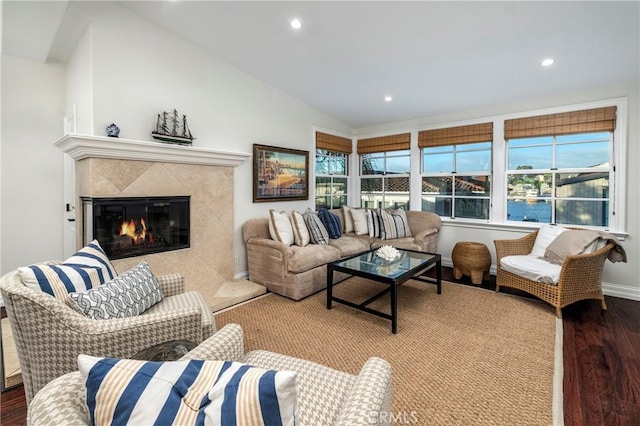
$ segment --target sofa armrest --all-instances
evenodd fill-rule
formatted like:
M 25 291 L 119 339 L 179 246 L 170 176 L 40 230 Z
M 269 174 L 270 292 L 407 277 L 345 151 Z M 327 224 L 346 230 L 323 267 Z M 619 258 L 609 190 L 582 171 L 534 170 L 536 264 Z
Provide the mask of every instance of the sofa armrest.
M 174 296 L 185 292 L 185 279 L 183 275 L 175 273 L 177 274 L 170 274 L 156 277 L 162 291 L 164 297 Z
M 435 228 L 430 228 L 420 232 L 414 236 L 414 243 L 421 247 L 422 251 L 429 252 L 436 252 L 438 244 L 439 236 L 439 229 Z
M 290 247 L 278 241 L 264 238 L 252 238 L 247 241 L 247 252 L 249 276 L 250 280 L 263 285 L 269 282 L 280 282 L 288 273 L 288 264 L 293 254 Z
M 188 353 L 182 359 L 226 360 L 235 361 L 239 360 L 244 354 L 243 332 L 240 324 L 225 324 L 225 326 Z
M 373 356 L 365 364 L 357 377 L 356 381 L 344 405 L 341 410 L 336 424 L 345 426 L 360 425 L 389 425 L 391 421 L 391 366 L 387 361 Z

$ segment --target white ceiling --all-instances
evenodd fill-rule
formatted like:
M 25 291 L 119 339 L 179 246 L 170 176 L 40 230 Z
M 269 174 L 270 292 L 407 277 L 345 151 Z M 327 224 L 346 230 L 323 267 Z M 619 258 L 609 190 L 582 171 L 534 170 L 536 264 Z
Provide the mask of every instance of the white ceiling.
M 372 125 L 466 110 L 638 81 L 640 77 L 640 2 L 494 2 L 486 1 L 464 2 L 341 2 L 337 1 L 319 2 L 126 1 L 119 4 L 269 84 L 280 89 L 356 129 Z M 5 52 L 28 51 L 20 37 L 6 36 L 11 30 L 24 32 L 25 8 L 13 6 L 3 10 L 3 47 Z M 61 28 L 56 42 L 48 41 L 49 59 L 65 57 L 60 53 L 70 42 Z M 58 25 L 68 25 L 76 2 L 69 2 L 66 20 L 58 18 Z M 303 28 L 296 32 L 287 25 L 294 16 L 302 20 Z M 544 57 L 553 57 L 557 62 L 545 69 L 538 64 Z M 50 6 L 49 16 L 58 14 L 59 9 Z M 384 95 L 394 96 L 392 103 L 383 102 Z

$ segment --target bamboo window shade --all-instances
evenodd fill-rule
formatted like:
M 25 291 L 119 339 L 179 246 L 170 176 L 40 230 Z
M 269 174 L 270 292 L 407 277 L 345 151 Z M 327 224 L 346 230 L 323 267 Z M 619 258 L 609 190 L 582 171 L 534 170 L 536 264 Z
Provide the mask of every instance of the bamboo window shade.
M 493 142 L 493 122 L 479 124 L 462 126 L 430 130 L 420 131 L 418 135 L 418 148 L 465 144 L 481 142 Z
M 617 108 L 613 106 L 592 109 L 514 119 L 510 120 L 505 120 L 505 139 L 519 138 L 541 136 L 548 136 L 605 131 L 611 131 L 615 130 L 616 122 L 616 114 Z
M 410 145 L 411 133 L 404 133 L 395 135 L 357 140 L 357 152 L 360 156 L 362 154 L 394 151 L 410 149 Z
M 333 135 L 320 132 L 316 132 L 316 149 L 322 149 L 346 154 L 350 154 L 353 152 L 351 139 L 341 137 Z

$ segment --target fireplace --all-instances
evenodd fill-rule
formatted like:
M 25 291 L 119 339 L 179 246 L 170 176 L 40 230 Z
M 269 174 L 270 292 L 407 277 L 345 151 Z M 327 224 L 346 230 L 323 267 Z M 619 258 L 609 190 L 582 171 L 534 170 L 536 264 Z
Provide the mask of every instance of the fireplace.
M 98 198 L 82 197 L 83 205 L 83 231 L 85 244 L 96 238 L 110 259 L 119 259 L 186 248 L 190 247 L 190 196 L 166 196 L 164 197 L 136 197 Z

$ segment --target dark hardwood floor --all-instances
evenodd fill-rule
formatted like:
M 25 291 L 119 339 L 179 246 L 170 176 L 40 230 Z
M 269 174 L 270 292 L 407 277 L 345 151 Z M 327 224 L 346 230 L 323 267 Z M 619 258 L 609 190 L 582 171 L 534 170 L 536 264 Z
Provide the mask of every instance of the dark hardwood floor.
M 607 297 L 608 312 L 601 311 L 599 302 L 594 300 L 578 302 L 563 309 L 564 399 L 564 418 L 566 426 L 591 425 L 640 425 L 640 302 L 611 297 Z M 0 425 L 26 425 L 26 407 L 22 386 L 5 392 L 1 394 Z M 443 267 L 443 279 L 471 286 L 468 276 L 458 280 L 453 279 L 451 268 Z M 491 280 L 483 283 L 482 288 L 495 289 L 495 277 L 491 275 Z M 516 290 L 504 289 L 504 291 L 530 297 Z

